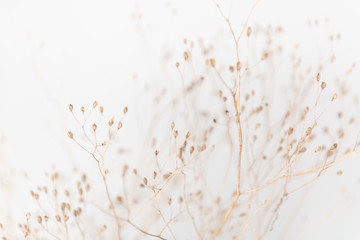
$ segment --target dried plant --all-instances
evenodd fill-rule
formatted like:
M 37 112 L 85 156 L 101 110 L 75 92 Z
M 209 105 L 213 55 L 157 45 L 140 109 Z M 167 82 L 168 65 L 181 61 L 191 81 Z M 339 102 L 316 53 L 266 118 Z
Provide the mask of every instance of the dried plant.
M 149 87 L 157 93 L 150 104 L 145 107 L 146 118 L 125 106 L 118 117 L 108 116 L 105 108 L 96 101 L 89 107 L 68 105 L 69 111 L 79 128 L 67 132 L 68 139 L 87 155 L 81 161 L 92 169 L 90 174 L 78 169 L 74 172 L 77 180 L 68 185 L 67 173 L 52 172 L 47 174 L 49 182 L 29 192 L 38 206 L 39 212 L 26 212 L 24 222 L 18 225 L 25 239 L 240 239 L 265 239 L 274 228 L 288 230 L 277 224 L 283 205 L 294 193 L 308 188 L 325 174 L 332 170 L 341 175 L 338 164 L 359 152 L 356 118 L 344 105 L 358 106 L 351 98 L 346 81 L 356 64 L 353 64 L 340 75 L 331 71 L 335 62 L 334 52 L 316 64 L 302 56 L 299 45 L 292 49 L 289 58 L 279 42 L 283 31 L 281 27 L 249 26 L 249 20 L 258 1 L 255 1 L 243 25 L 237 30 L 233 25 L 230 11 L 227 15 L 220 4 L 216 4 L 228 33 L 223 35 L 230 38 L 232 44 L 229 57 L 223 57 L 221 52 L 231 47 L 219 44 L 207 46 L 204 42 L 195 43 L 184 38 L 184 50 L 178 53 L 180 57 L 172 66 L 177 69 L 180 88 L 171 97 L 172 89 Z M 131 131 L 125 131 L 127 124 L 140 118 L 145 124 L 145 135 L 128 151 L 122 144 L 133 137 Z M 11 239 L 7 232 L 2 231 L 3 239 Z M 336 37 L 331 37 L 330 42 L 336 41 Z

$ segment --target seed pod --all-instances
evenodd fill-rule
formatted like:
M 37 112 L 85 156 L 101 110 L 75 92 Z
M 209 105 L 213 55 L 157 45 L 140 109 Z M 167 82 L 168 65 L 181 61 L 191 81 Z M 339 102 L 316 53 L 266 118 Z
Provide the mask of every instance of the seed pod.
M 307 107 L 309 106 L 305 107 L 304 112 L 306 115 L 309 111 L 309 107 Z
M 128 165 L 124 165 L 123 168 L 123 174 L 122 172 L 123 178 L 125 176 L 128 170 Z
M 250 27 L 248 27 L 247 30 L 247 36 L 249 37 L 250 36 L 252 32 L 252 28 Z
M 168 173 L 163 175 L 163 179 L 166 179 L 170 177 L 171 176 L 171 172 Z
M 73 134 L 70 130 L 68 133 L 69 134 L 67 134 L 70 139 L 73 139 Z
M 207 144 L 205 144 L 201 146 L 200 150 L 203 151 L 205 150 L 207 146 L 205 145 Z
M 65 215 L 63 217 L 63 221 L 66 222 L 69 220 L 69 216 Z
M 215 59 L 211 58 L 209 61 L 209 62 L 212 68 L 213 67 L 214 68 L 216 63 Z
M 193 147 L 195 146 L 191 146 L 190 149 L 190 154 L 192 154 L 193 153 L 195 148 Z
M 268 53 L 266 52 L 262 55 L 261 60 L 264 60 L 268 58 Z
M 322 90 L 326 88 L 326 83 L 324 82 L 321 83 L 321 88 Z
M 184 52 L 183 55 L 185 61 L 187 61 L 189 57 L 189 56 L 188 52 Z
M 336 143 L 334 144 L 330 147 L 330 150 L 335 150 L 336 149 L 338 145 Z
M 236 65 L 237 70 L 240 71 L 241 67 L 242 69 L 242 64 L 239 60 Z
M 312 130 L 311 126 L 310 128 L 309 126 L 306 131 L 306 136 L 309 136 L 311 134 Z
M 287 132 L 289 136 L 290 135 L 293 133 L 294 129 L 293 128 L 289 128 Z
M 306 152 L 307 149 L 304 147 L 302 147 L 299 152 L 301 153 Z

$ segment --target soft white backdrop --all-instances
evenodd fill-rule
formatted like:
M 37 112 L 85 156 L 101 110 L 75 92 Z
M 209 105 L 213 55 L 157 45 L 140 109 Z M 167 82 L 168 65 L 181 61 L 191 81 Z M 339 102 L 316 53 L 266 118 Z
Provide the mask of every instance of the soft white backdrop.
M 227 32 L 226 25 L 212 0 L 147 1 L 83 1 L 79 0 L 49 1 L 38 1 L 0 0 L 0 131 L 4 139 L 0 154 L 4 157 L 0 171 L 3 176 L 11 171 L 18 177 L 25 171 L 33 177 L 46 171 L 55 163 L 58 168 L 71 166 L 70 159 L 64 150 L 69 144 L 64 136 L 70 126 L 71 118 L 67 110 L 67 104 L 72 103 L 77 106 L 89 104 L 96 99 L 113 112 L 119 112 L 126 104 L 132 109 L 138 104 L 136 94 L 140 92 L 135 86 L 147 83 L 152 84 L 167 81 L 167 76 L 162 75 L 162 56 L 167 49 L 171 49 L 172 58 L 181 57 L 182 52 L 181 45 L 183 38 L 196 39 L 200 38 L 212 40 L 218 37 L 230 37 L 217 35 L 219 31 Z M 251 19 L 252 23 L 281 25 L 285 28 L 284 39 L 291 45 L 298 42 L 306 42 L 314 40 L 306 24 L 308 19 L 320 19 L 329 18 L 328 31 L 341 32 L 343 42 L 337 48 L 343 60 L 360 62 L 360 36 L 357 25 L 360 21 L 359 2 L 352 0 L 304 0 L 300 1 L 278 0 L 261 0 L 255 10 Z M 360 205 L 352 194 L 352 204 L 327 221 L 320 221 L 319 226 L 310 226 L 308 231 L 297 239 L 359 239 Z M 347 187 L 349 192 L 358 192 L 359 164 L 353 159 L 342 166 L 346 174 L 341 183 L 333 181 L 338 188 Z M 249 1 L 235 1 L 233 15 L 238 16 L 240 23 L 249 11 Z M 323 185 L 321 180 L 314 191 L 325 192 L 334 200 L 332 204 L 336 206 L 338 192 L 324 189 L 330 184 Z M 323 198 L 318 194 L 316 200 L 308 203 L 304 212 L 312 212 L 317 205 L 330 197 Z M 16 186 L 10 198 L 17 198 L 23 192 L 27 192 L 27 186 Z M 360 83 L 352 87 L 355 92 L 360 90 Z M 221 1 L 221 5 L 228 6 L 228 1 Z M 353 78 L 358 78 L 359 74 L 355 70 Z M 0 203 L 7 197 L 0 195 Z

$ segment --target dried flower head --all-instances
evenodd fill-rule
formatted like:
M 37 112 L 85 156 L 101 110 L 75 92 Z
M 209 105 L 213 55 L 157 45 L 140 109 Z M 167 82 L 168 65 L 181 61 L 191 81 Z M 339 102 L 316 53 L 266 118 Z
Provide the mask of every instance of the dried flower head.
M 306 115 L 309 111 L 309 107 L 307 105 L 304 110 L 304 112 Z
M 114 123 L 114 118 L 112 118 L 108 123 L 109 126 L 111 127 Z
M 126 114 L 128 111 L 128 107 L 126 107 L 123 109 L 123 113 Z
M 309 126 L 306 131 L 306 136 L 309 136 L 311 134 L 312 130 L 311 126 L 310 128 Z
M 214 68 L 216 63 L 215 59 L 214 58 L 210 58 L 212 59 L 209 59 L 209 62 L 210 66 Z
M 196 147 L 192 146 L 190 148 L 190 154 L 192 154 L 194 152 L 195 148 Z
M 287 132 L 289 136 L 290 135 L 293 133 L 294 129 L 293 128 L 289 128 Z
M 264 53 L 263 54 L 261 58 L 261 60 L 266 60 L 267 59 L 269 54 L 266 52 Z
M 321 83 L 321 88 L 322 90 L 326 88 L 326 83 L 324 82 Z
M 337 148 L 338 144 L 334 143 L 336 144 L 333 144 L 330 148 L 330 150 L 335 150 Z
M 67 134 L 70 139 L 73 139 L 73 134 L 70 130 L 68 133 L 69 134 Z
M 189 58 L 189 56 L 188 52 L 185 51 L 183 54 L 184 59 L 186 62 Z
M 247 30 L 247 36 L 249 37 L 250 36 L 252 32 L 252 28 L 250 27 L 248 27 Z
M 63 222 L 65 223 L 69 220 L 69 216 L 68 215 L 64 215 L 63 218 Z
M 236 64 L 236 68 L 239 72 L 240 71 L 242 67 L 242 64 L 239 60 Z
M 102 232 L 106 230 L 107 228 L 107 226 L 106 225 L 102 225 L 101 229 L 100 227 L 100 232 Z

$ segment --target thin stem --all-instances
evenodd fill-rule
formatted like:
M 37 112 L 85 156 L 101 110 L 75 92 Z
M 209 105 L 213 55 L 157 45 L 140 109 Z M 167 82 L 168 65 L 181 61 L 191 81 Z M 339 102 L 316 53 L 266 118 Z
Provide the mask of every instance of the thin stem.
M 223 227 L 228 220 L 232 211 L 238 200 L 240 196 L 240 188 L 241 168 L 241 164 L 242 154 L 243 142 L 241 125 L 240 121 L 240 117 L 239 100 L 238 102 L 236 96 L 233 92 L 232 97 L 233 95 L 233 100 L 236 112 L 237 123 L 238 137 L 238 145 L 239 149 L 238 156 L 237 177 L 237 181 L 236 194 L 231 205 L 227 211 L 220 225 L 212 236 L 211 238 L 212 240 L 216 238 L 216 237 L 220 232 Z

